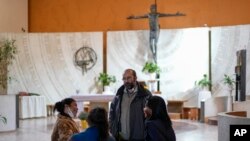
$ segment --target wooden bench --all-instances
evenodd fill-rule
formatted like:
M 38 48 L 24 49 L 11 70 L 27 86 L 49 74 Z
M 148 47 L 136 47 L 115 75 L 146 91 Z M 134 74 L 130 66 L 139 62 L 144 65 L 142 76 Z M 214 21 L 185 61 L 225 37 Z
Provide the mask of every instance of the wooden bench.
M 201 110 L 197 107 L 194 107 L 190 106 L 192 107 L 183 107 L 183 117 L 182 118 L 184 119 L 197 120 L 201 119 L 199 117 L 200 113 L 199 115 L 200 111 Z
M 169 115 L 171 119 L 181 119 L 183 115 L 183 105 L 185 101 L 183 100 L 167 100 L 167 107 Z

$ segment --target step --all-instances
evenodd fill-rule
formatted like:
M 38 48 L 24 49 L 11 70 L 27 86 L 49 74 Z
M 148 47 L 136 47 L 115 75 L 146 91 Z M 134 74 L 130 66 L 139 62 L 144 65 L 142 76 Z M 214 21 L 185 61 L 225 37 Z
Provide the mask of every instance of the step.
M 208 117 L 207 120 L 207 124 L 212 125 L 218 125 L 218 117 L 216 116 L 212 117 Z
M 170 118 L 173 119 L 181 119 L 181 113 L 168 113 Z

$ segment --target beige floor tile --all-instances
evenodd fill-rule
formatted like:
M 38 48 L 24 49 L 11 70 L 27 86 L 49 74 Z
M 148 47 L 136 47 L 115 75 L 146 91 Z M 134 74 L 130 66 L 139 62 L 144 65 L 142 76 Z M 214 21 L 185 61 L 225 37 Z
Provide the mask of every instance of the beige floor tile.
M 24 120 L 20 120 L 20 128 L 15 131 L 0 133 L 0 141 L 50 141 L 50 137 L 54 123 L 55 123 L 56 117 L 47 117 L 49 118 L 28 119 Z M 211 125 L 206 124 L 195 121 L 187 120 L 173 120 L 173 126 L 176 134 L 177 140 L 178 141 L 217 141 L 218 134 L 218 130 L 217 126 Z

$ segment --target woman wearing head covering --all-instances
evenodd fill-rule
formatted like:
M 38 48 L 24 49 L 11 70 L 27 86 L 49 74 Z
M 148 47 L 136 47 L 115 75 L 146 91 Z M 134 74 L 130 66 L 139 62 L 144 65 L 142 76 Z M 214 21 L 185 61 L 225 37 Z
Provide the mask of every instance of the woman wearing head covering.
M 115 140 L 111 135 L 110 137 L 109 131 L 109 127 L 108 123 L 107 114 L 106 110 L 103 108 L 98 107 L 93 109 L 92 109 L 89 114 L 87 120 L 87 121 L 89 125 L 89 129 L 88 127 L 85 131 L 78 134 L 73 135 L 71 139 L 71 141 L 115 141 Z
M 176 141 L 176 137 L 174 131 L 172 127 L 172 123 L 168 114 L 167 111 L 165 102 L 161 97 L 157 96 L 151 96 L 147 101 L 144 109 L 144 113 L 146 118 L 145 125 L 145 141 Z
M 76 115 L 78 110 L 77 105 L 75 100 L 71 98 L 67 98 L 63 100 L 56 103 L 53 111 L 55 112 L 55 111 L 59 112 L 57 120 L 52 133 L 51 137 L 51 141 L 68 141 L 73 134 L 78 133 L 79 133 L 79 130 L 77 125 L 73 119 Z

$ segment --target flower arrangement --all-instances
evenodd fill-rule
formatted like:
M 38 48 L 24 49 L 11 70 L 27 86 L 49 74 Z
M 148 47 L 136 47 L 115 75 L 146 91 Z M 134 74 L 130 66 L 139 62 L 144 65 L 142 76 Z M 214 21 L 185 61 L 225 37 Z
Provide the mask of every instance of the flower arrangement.
M 116 81 L 116 77 L 114 76 L 109 75 L 106 73 L 100 73 L 98 79 L 99 82 L 104 86 L 109 86 L 111 82 L 112 83 L 115 83 Z
M 152 62 L 146 62 L 143 67 L 142 72 L 151 73 L 159 73 L 160 72 L 160 68 L 156 63 Z
M 206 88 L 212 85 L 211 81 L 208 79 L 207 74 L 203 74 L 203 78 L 197 82 L 198 81 L 195 81 L 195 85 L 197 85 L 201 87 L 202 88 Z

